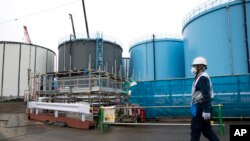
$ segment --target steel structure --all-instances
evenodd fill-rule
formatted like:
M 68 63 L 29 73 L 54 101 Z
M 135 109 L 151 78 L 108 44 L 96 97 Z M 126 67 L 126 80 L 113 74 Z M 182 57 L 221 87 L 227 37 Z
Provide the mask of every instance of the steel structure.
M 122 94 L 122 81 L 121 76 L 117 77 L 107 72 L 100 71 L 96 71 L 88 70 L 90 71 L 80 70 L 76 71 L 62 72 L 58 72 L 43 74 L 39 74 L 32 78 L 33 82 L 31 96 L 30 94 L 29 98 L 35 100 L 41 99 L 41 101 L 46 102 L 72 103 L 81 102 L 85 102 L 89 103 L 92 107 L 96 107 L 98 110 L 100 105 L 116 105 L 122 103 L 125 96 L 125 94 Z

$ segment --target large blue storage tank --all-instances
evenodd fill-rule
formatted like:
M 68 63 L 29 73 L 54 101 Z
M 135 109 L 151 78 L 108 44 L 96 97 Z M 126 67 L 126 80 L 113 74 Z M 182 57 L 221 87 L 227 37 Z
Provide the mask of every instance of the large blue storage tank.
M 159 80 L 171 78 L 184 78 L 184 55 L 183 42 L 180 36 L 167 35 L 163 35 L 159 34 L 160 35 L 151 35 L 140 39 L 135 41 L 131 46 L 129 50 L 130 54 L 130 64 L 129 73 L 135 81 L 140 81 Z
M 249 73 L 249 59 L 250 23 L 250 0 L 212 0 L 214 1 L 209 1 L 202 5 L 197 8 L 193 11 L 185 18 L 182 32 L 183 32 L 184 47 L 185 57 L 185 73 L 186 77 L 191 77 L 193 76 L 190 71 L 192 61 L 195 57 L 199 56 L 203 56 L 207 58 L 208 64 L 208 73 L 213 76 L 222 75 L 228 75 Z

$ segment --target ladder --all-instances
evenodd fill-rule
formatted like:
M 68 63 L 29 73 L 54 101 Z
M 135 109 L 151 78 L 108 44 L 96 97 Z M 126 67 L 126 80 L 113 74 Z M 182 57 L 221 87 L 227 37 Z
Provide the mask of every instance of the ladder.
M 98 68 L 102 69 L 103 67 L 103 42 L 102 33 L 97 33 L 96 44 L 96 70 L 100 69 Z

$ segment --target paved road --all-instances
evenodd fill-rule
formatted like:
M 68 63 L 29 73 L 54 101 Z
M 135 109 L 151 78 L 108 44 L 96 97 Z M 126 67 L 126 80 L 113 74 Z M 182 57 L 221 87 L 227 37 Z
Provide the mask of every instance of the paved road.
M 106 129 L 103 133 L 98 129 L 85 130 L 81 129 L 77 129 L 65 127 L 61 127 L 52 125 L 48 125 L 37 122 L 32 121 L 28 121 L 25 114 L 5 114 L 1 113 L 0 116 L 0 141 L 4 140 L 11 141 L 189 141 L 190 137 L 190 131 L 189 126 L 139 126 L 135 127 L 129 126 L 112 126 L 108 129 Z M 223 136 L 219 135 L 219 127 L 213 127 L 214 131 L 218 134 L 221 141 L 229 141 L 229 127 L 228 125 L 232 122 L 225 122 L 225 135 Z M 200 141 L 207 141 L 203 136 Z

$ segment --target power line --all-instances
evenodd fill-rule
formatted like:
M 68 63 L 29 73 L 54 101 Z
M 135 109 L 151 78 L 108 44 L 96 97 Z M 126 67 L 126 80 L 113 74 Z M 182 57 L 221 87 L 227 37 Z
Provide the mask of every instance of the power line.
M 58 9 L 62 7 L 70 5 L 79 1 L 80 0 L 74 0 L 76 1 L 72 1 L 68 3 L 67 3 L 54 7 L 46 9 L 40 11 L 25 15 L 25 16 L 18 17 L 10 20 L 2 21 L 1 20 L 0 24 L 4 24 L 15 21 L 24 19 L 25 18 L 26 18 L 36 15 L 48 12 L 53 10 Z

